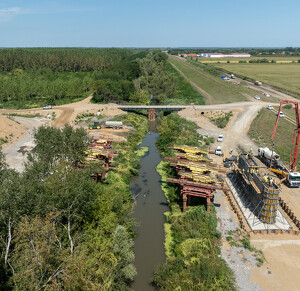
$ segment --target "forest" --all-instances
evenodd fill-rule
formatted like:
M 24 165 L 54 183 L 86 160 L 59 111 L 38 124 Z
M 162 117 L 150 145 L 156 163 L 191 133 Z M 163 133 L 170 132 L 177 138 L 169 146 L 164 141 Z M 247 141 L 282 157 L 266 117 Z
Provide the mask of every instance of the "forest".
M 83 128 L 75 129 L 68 125 L 61 129 L 43 126 L 36 130 L 34 137 L 36 146 L 34 152 L 30 152 L 24 172 L 18 173 L 6 165 L 4 156 L 0 151 L 0 238 L 0 274 L 1 290 L 125 290 L 137 272 L 132 263 L 134 259 L 133 246 L 133 220 L 131 216 L 133 208 L 131 193 L 129 189 L 129 177 L 138 173 L 139 159 L 135 153 L 138 146 L 148 129 L 147 119 L 141 115 L 129 114 L 120 118 L 127 124 L 135 127 L 128 137 L 128 141 L 115 146 L 119 154 L 112 169 L 103 183 L 95 183 L 90 176 L 101 169 L 101 164 L 90 164 L 83 168 L 78 167 L 83 160 L 89 140 L 86 132 Z
M 203 97 L 173 69 L 167 61 L 167 55 L 159 51 L 124 49 L 43 48 L 22 49 L 0 49 L 0 108 L 30 108 L 48 105 L 58 105 L 78 101 L 92 94 L 94 103 L 123 103 L 146 104 L 150 103 L 150 94 L 154 104 L 188 104 L 192 102 L 196 104 L 203 104 Z

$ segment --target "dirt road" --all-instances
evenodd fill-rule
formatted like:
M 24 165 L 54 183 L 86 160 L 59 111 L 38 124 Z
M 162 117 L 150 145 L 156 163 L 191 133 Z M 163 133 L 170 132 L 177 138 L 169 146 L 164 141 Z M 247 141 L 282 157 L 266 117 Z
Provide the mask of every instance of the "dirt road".
M 5 155 L 6 161 L 10 167 L 20 172 L 24 171 L 24 164 L 26 161 L 28 152 L 33 149 L 34 145 L 33 138 L 33 132 L 35 128 L 37 128 L 46 122 L 48 120 L 33 118 L 29 118 L 15 117 L 16 121 L 17 121 L 24 125 L 28 128 L 28 132 L 19 139 L 2 150 Z

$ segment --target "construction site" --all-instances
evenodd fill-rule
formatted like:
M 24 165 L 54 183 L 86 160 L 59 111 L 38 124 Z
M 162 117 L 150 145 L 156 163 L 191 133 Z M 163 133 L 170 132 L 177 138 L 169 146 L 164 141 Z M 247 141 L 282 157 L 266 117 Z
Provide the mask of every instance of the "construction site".
M 224 223 L 228 223 L 229 218 L 225 215 L 230 215 L 230 224 L 234 225 L 235 221 L 245 234 L 249 235 L 253 244 L 264 251 L 267 260 L 266 267 L 256 272 L 255 278 L 263 285 L 266 279 L 261 270 L 271 269 L 279 278 L 282 270 L 276 268 L 275 260 L 272 251 L 273 249 L 282 254 L 286 262 L 284 266 L 293 272 L 294 268 L 289 265 L 294 255 L 285 255 L 289 248 L 288 244 L 293 244 L 293 248 L 297 253 L 300 236 L 300 214 L 299 191 L 300 178 L 296 168 L 300 133 L 298 103 L 292 101 L 296 114 L 296 127 L 293 140 L 286 140 L 293 146 L 289 166 L 282 163 L 279 155 L 274 148 L 260 147 L 251 142 L 246 133 L 249 125 L 262 105 L 253 103 L 220 105 L 212 107 L 206 106 L 187 106 L 180 111 L 179 115 L 196 122 L 199 127 L 198 132 L 203 135 L 218 137 L 220 130 L 205 117 L 215 110 L 233 111 L 233 116 L 227 126 L 222 132 L 224 139 L 221 145 L 224 156 L 216 155 L 217 143 L 211 144 L 209 148 L 199 147 L 179 146 L 175 145 L 170 148 L 174 154 L 172 158 L 164 158 L 173 170 L 173 175 L 167 178 L 167 183 L 178 186 L 178 195 L 182 212 L 188 211 L 189 206 L 204 205 L 209 214 L 213 204 L 219 216 L 221 231 Z M 110 119 L 118 120 L 116 116 L 126 113 L 120 110 L 117 105 L 100 107 L 88 102 L 83 107 L 82 102 L 77 105 L 71 104 L 72 113 L 67 120 L 65 114 L 69 112 L 67 108 L 56 108 L 57 118 L 53 121 L 45 120 L 58 126 L 74 122 L 75 116 L 82 111 L 95 114 L 100 110 L 107 114 L 105 119 L 99 120 L 95 117 L 92 122 L 75 126 L 84 126 L 90 137 L 90 141 L 85 160 L 78 167 L 83 167 L 95 164 L 97 169 L 91 178 L 98 182 L 103 182 L 109 170 L 114 168 L 114 160 L 118 155 L 114 145 L 126 141 L 127 135 L 132 129 L 118 121 L 111 121 Z M 22 164 L 26 157 L 26 150 L 33 149 L 32 132 L 22 136 L 12 147 L 8 142 L 4 149 L 8 156 L 8 162 Z M 15 117 L 22 125 L 27 124 L 30 129 L 36 128 L 46 121 L 19 117 Z M 280 119 L 278 114 L 270 141 L 273 142 Z M 148 112 L 148 120 L 156 119 L 155 109 L 151 108 Z M 279 112 L 284 104 L 290 103 L 290 100 L 282 100 Z M 23 152 L 19 152 L 22 146 L 26 147 Z M 229 256 L 228 263 L 233 259 Z M 27 129 L 22 129 L 24 135 Z M 224 236 L 229 235 L 225 231 Z M 268 250 L 271 243 L 272 248 Z M 232 225 L 230 229 L 235 229 Z

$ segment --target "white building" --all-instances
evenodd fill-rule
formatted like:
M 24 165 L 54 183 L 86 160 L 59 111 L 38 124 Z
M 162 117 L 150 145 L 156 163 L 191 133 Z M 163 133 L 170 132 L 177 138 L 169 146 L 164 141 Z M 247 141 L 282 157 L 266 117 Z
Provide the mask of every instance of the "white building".
M 251 55 L 246 53 L 234 53 L 230 54 L 214 53 L 201 53 L 200 56 L 203 57 L 214 58 L 231 57 L 251 57 Z

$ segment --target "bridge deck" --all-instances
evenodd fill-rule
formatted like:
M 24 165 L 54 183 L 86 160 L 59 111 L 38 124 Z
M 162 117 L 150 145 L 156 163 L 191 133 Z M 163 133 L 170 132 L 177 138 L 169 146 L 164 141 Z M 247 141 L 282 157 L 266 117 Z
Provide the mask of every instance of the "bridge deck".
M 177 105 L 139 105 L 120 105 L 116 108 L 127 111 L 132 110 L 146 110 L 150 109 L 161 110 L 179 110 L 177 111 L 193 106 Z

